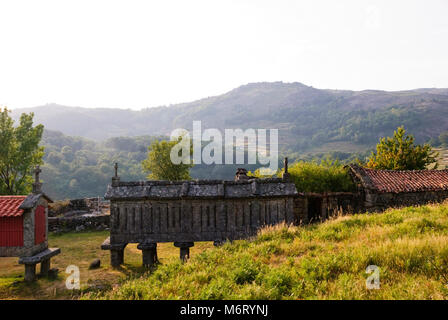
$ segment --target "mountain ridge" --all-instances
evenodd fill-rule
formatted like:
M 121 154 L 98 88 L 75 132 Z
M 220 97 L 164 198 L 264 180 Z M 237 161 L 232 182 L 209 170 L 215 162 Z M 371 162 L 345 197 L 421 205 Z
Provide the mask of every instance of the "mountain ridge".
M 318 89 L 299 82 L 260 82 L 245 84 L 223 94 L 189 102 L 136 110 L 129 109 L 72 107 L 52 104 L 30 108 L 14 109 L 11 115 L 17 120 L 22 112 L 35 112 L 35 123 L 42 123 L 47 129 L 60 131 L 67 135 L 83 137 L 96 140 L 102 140 L 119 136 L 167 135 L 177 128 L 191 129 L 194 120 L 202 120 L 202 128 L 217 128 L 221 130 L 228 128 L 252 128 L 279 129 L 279 143 L 294 151 L 306 149 L 313 145 L 337 141 L 350 141 L 370 146 L 381 136 L 390 135 L 397 126 L 404 125 L 414 134 L 419 141 L 426 141 L 448 130 L 448 88 L 424 88 L 397 91 L 369 90 L 358 91 L 329 89 Z

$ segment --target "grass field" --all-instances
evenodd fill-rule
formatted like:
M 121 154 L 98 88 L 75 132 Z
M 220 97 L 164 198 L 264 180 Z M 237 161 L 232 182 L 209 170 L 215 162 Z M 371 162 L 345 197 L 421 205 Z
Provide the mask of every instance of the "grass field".
M 143 275 L 148 271 L 142 268 L 141 251 L 136 248 L 136 244 L 131 244 L 126 247 L 125 254 L 125 263 L 121 269 L 115 270 L 110 267 L 109 252 L 100 250 L 100 244 L 109 236 L 108 232 L 84 232 L 80 233 L 71 233 L 49 236 L 49 246 L 61 248 L 62 253 L 52 259 L 52 266 L 60 269 L 57 279 L 52 280 L 45 278 L 40 279 L 34 283 L 28 284 L 23 281 L 24 266 L 18 264 L 18 258 L 0 258 L 0 299 L 76 299 L 86 292 L 111 289 L 126 279 Z M 158 247 L 158 255 L 161 265 L 178 260 L 180 250 L 171 243 L 160 243 Z M 64 272 L 69 265 L 79 266 L 81 290 L 77 291 L 66 290 L 65 281 L 68 275 Z M 196 243 L 190 251 L 193 255 L 214 247 L 211 243 Z M 101 268 L 94 270 L 87 269 L 91 262 L 97 258 L 101 259 Z
M 178 250 L 170 244 L 160 244 L 159 255 L 162 263 L 149 273 L 140 267 L 140 253 L 133 245 L 126 250 L 125 265 L 121 270 L 114 271 L 108 266 L 108 252 L 101 252 L 98 247 L 106 236 L 104 232 L 69 234 L 50 237 L 51 246 L 60 246 L 63 253 L 55 259 L 55 265 L 63 269 L 58 279 L 53 281 L 41 279 L 34 284 L 26 285 L 20 277 L 24 268 L 16 265 L 18 259 L 0 259 L 0 298 L 151 299 L 446 299 L 448 295 L 448 203 L 440 205 L 432 205 L 389 210 L 379 214 L 364 214 L 340 217 L 318 224 L 294 227 L 281 225 L 262 230 L 255 239 L 230 242 L 219 248 L 214 248 L 211 243 L 196 244 L 192 251 L 191 259 L 185 264 L 178 262 Z M 69 264 L 80 265 L 82 290 L 72 293 L 64 288 L 65 268 Z M 379 266 L 380 289 L 366 289 L 366 280 L 369 275 L 366 271 L 368 265 Z M 104 265 L 100 270 L 87 271 L 88 264 L 94 257 L 100 257 Z

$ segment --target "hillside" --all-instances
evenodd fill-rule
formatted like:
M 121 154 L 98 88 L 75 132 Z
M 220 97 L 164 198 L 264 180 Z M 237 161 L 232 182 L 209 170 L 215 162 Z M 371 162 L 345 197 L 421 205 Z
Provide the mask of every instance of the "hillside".
M 199 254 L 193 254 L 189 262 L 182 264 L 175 258 L 160 265 L 152 273 L 135 277 L 131 275 L 119 286 L 114 289 L 85 293 L 83 299 L 444 299 L 448 298 L 448 252 L 446 245 L 448 238 L 448 203 L 440 205 L 431 205 L 389 210 L 380 214 L 363 214 L 340 217 L 323 223 L 296 227 L 278 226 L 262 230 L 256 238 L 228 243 L 219 248 L 206 250 Z M 371 264 L 379 267 L 380 289 L 366 289 L 366 268 Z
M 154 136 L 124 137 L 109 138 L 104 141 L 97 141 L 85 138 L 67 136 L 58 131 L 45 130 L 41 143 L 45 148 L 45 153 L 43 158 L 42 175 L 45 191 L 52 199 L 56 200 L 103 196 L 114 172 L 114 163 L 119 163 L 119 175 L 123 181 L 145 180 L 147 173 L 143 172 L 141 163 L 147 156 L 148 147 L 154 139 L 167 138 Z M 201 164 L 192 168 L 191 173 L 192 177 L 202 179 L 213 177 L 217 179 L 233 179 L 236 169 L 241 165 L 207 165 Z M 250 170 L 255 170 L 258 166 L 252 165 L 244 166 Z
M 397 126 L 403 125 L 416 136 L 419 142 L 429 140 L 448 130 L 448 89 L 421 89 L 391 92 L 373 90 L 357 91 L 318 89 L 299 83 L 273 82 L 275 83 L 253 83 L 242 86 L 222 95 L 211 97 L 188 103 L 144 109 L 140 111 L 121 109 L 95 109 L 64 106 L 53 104 L 27 109 L 15 109 L 12 116 L 17 119 L 21 112 L 35 112 L 35 122 L 44 124 L 47 129 L 60 131 L 67 135 L 76 136 L 99 140 L 120 136 L 169 135 L 172 130 L 181 127 L 191 130 L 192 120 L 201 120 L 204 128 L 210 127 L 222 129 L 227 128 L 279 128 L 281 150 L 293 152 L 311 151 L 315 148 L 330 150 L 333 143 L 342 143 L 345 150 L 364 151 L 373 145 L 381 136 L 390 135 Z

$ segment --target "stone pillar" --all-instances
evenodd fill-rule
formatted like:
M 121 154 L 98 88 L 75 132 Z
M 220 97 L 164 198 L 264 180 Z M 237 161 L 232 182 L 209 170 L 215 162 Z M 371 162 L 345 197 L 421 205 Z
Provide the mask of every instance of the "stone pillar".
M 50 259 L 46 259 L 41 262 L 41 266 L 40 273 L 42 276 L 48 276 L 48 273 L 50 269 Z
M 127 244 L 117 244 L 115 245 L 111 245 L 110 249 L 111 261 L 111 266 L 114 268 L 120 267 L 120 265 L 124 263 L 124 250 Z
M 142 250 L 142 254 L 143 266 L 146 267 L 150 267 L 156 263 L 158 262 L 157 253 L 157 243 L 141 243 L 136 247 L 140 250 Z
M 185 262 L 186 261 L 190 258 L 190 250 L 189 248 L 194 246 L 194 242 L 174 242 L 174 246 L 180 248 L 180 257 L 181 261 Z
M 30 282 L 35 280 L 36 276 L 36 264 L 25 264 L 25 281 Z

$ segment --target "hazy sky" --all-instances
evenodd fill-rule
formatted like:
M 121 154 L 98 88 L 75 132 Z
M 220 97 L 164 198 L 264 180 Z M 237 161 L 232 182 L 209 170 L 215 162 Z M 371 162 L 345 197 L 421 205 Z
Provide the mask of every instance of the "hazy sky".
M 193 100 L 222 93 L 249 82 L 270 81 L 299 82 L 319 88 L 350 89 L 375 89 L 396 90 L 423 87 L 448 87 L 448 0 L 364 1 L 360 0 L 316 1 L 207 0 L 153 1 L 40 1 L 0 0 L 0 106 L 6 105 L 11 108 L 35 106 L 53 102 L 72 106 L 95 107 L 116 107 L 137 109 Z

